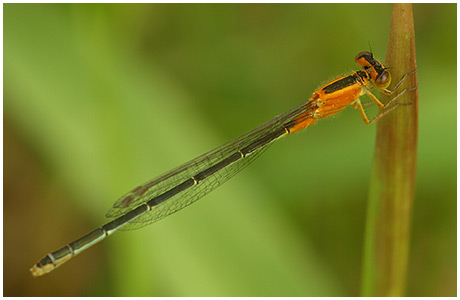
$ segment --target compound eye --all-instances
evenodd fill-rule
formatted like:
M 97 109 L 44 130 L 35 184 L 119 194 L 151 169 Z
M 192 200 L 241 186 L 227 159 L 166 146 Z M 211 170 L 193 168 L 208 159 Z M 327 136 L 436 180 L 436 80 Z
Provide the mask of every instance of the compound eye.
M 391 81 L 391 74 L 387 71 L 385 70 L 376 78 L 375 83 L 379 88 L 384 88 L 388 87 Z
M 372 53 L 371 53 L 367 51 L 362 51 L 364 52 L 360 52 L 355 58 L 355 61 L 357 61 L 363 57 L 372 57 Z

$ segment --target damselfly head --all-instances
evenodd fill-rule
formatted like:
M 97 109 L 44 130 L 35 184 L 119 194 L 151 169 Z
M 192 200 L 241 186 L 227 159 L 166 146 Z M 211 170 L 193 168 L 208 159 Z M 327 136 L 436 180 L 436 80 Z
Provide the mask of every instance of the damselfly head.
M 368 73 L 373 82 L 376 87 L 380 89 L 384 89 L 388 87 L 391 82 L 391 75 L 387 68 L 375 58 L 374 58 L 372 53 L 367 51 L 363 51 L 358 54 L 355 58 L 355 62 L 367 73 Z

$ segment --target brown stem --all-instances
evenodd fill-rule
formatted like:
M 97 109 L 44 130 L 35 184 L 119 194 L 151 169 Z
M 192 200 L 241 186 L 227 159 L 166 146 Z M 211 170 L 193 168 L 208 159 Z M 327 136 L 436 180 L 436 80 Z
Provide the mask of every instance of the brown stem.
M 408 91 L 396 101 L 403 104 L 378 121 L 374 163 L 370 186 L 370 196 L 367 220 L 362 291 L 363 296 L 404 296 L 409 247 L 411 216 L 415 185 L 416 156 L 417 151 L 418 107 L 418 90 Z M 386 61 L 386 65 L 392 73 L 393 86 L 407 73 L 416 70 L 415 51 L 415 41 L 412 8 L 412 4 L 395 4 L 394 6 Z M 408 76 L 393 96 L 383 96 L 381 102 L 386 103 L 395 95 L 405 89 L 417 86 L 416 74 Z

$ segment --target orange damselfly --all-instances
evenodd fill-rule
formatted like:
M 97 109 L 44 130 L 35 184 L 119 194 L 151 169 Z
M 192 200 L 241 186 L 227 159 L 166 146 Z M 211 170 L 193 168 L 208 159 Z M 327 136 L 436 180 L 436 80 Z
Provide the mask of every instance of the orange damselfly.
M 405 74 L 392 91 L 387 89 L 391 81 L 391 73 L 369 52 L 361 52 L 356 56 L 355 61 L 362 69 L 347 76 L 341 77 L 316 90 L 308 101 L 280 115 L 249 132 L 162 175 L 135 188 L 117 200 L 105 216 L 115 219 L 58 250 L 48 254 L 30 269 L 34 276 L 39 276 L 50 272 L 70 259 L 120 229 L 126 230 L 137 229 L 157 221 L 191 204 L 219 186 L 244 168 L 272 144 L 276 140 L 310 126 L 318 120 L 334 115 L 350 105 L 359 110 L 364 122 L 370 124 L 401 104 L 394 102 L 398 97 L 407 91 L 415 88 L 404 89 L 388 103 L 384 105 L 371 92 L 373 88 L 389 96 L 394 93 L 408 75 L 416 71 Z M 369 121 L 359 97 L 363 95 L 367 95 L 384 111 Z

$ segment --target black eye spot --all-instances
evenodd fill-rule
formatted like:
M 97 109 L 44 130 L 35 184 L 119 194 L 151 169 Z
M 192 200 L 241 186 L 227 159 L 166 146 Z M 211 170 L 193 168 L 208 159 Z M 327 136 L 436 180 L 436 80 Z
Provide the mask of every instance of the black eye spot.
M 367 51 L 362 51 L 364 52 L 360 52 L 356 57 L 356 59 L 363 57 L 368 57 L 366 56 L 371 57 L 372 57 L 372 54 L 371 53 Z
M 369 57 L 372 58 L 372 54 L 370 52 L 364 51 L 362 52 L 360 52 L 357 56 L 356 54 L 355 61 L 357 62 L 362 58 L 364 58 L 367 62 Z

